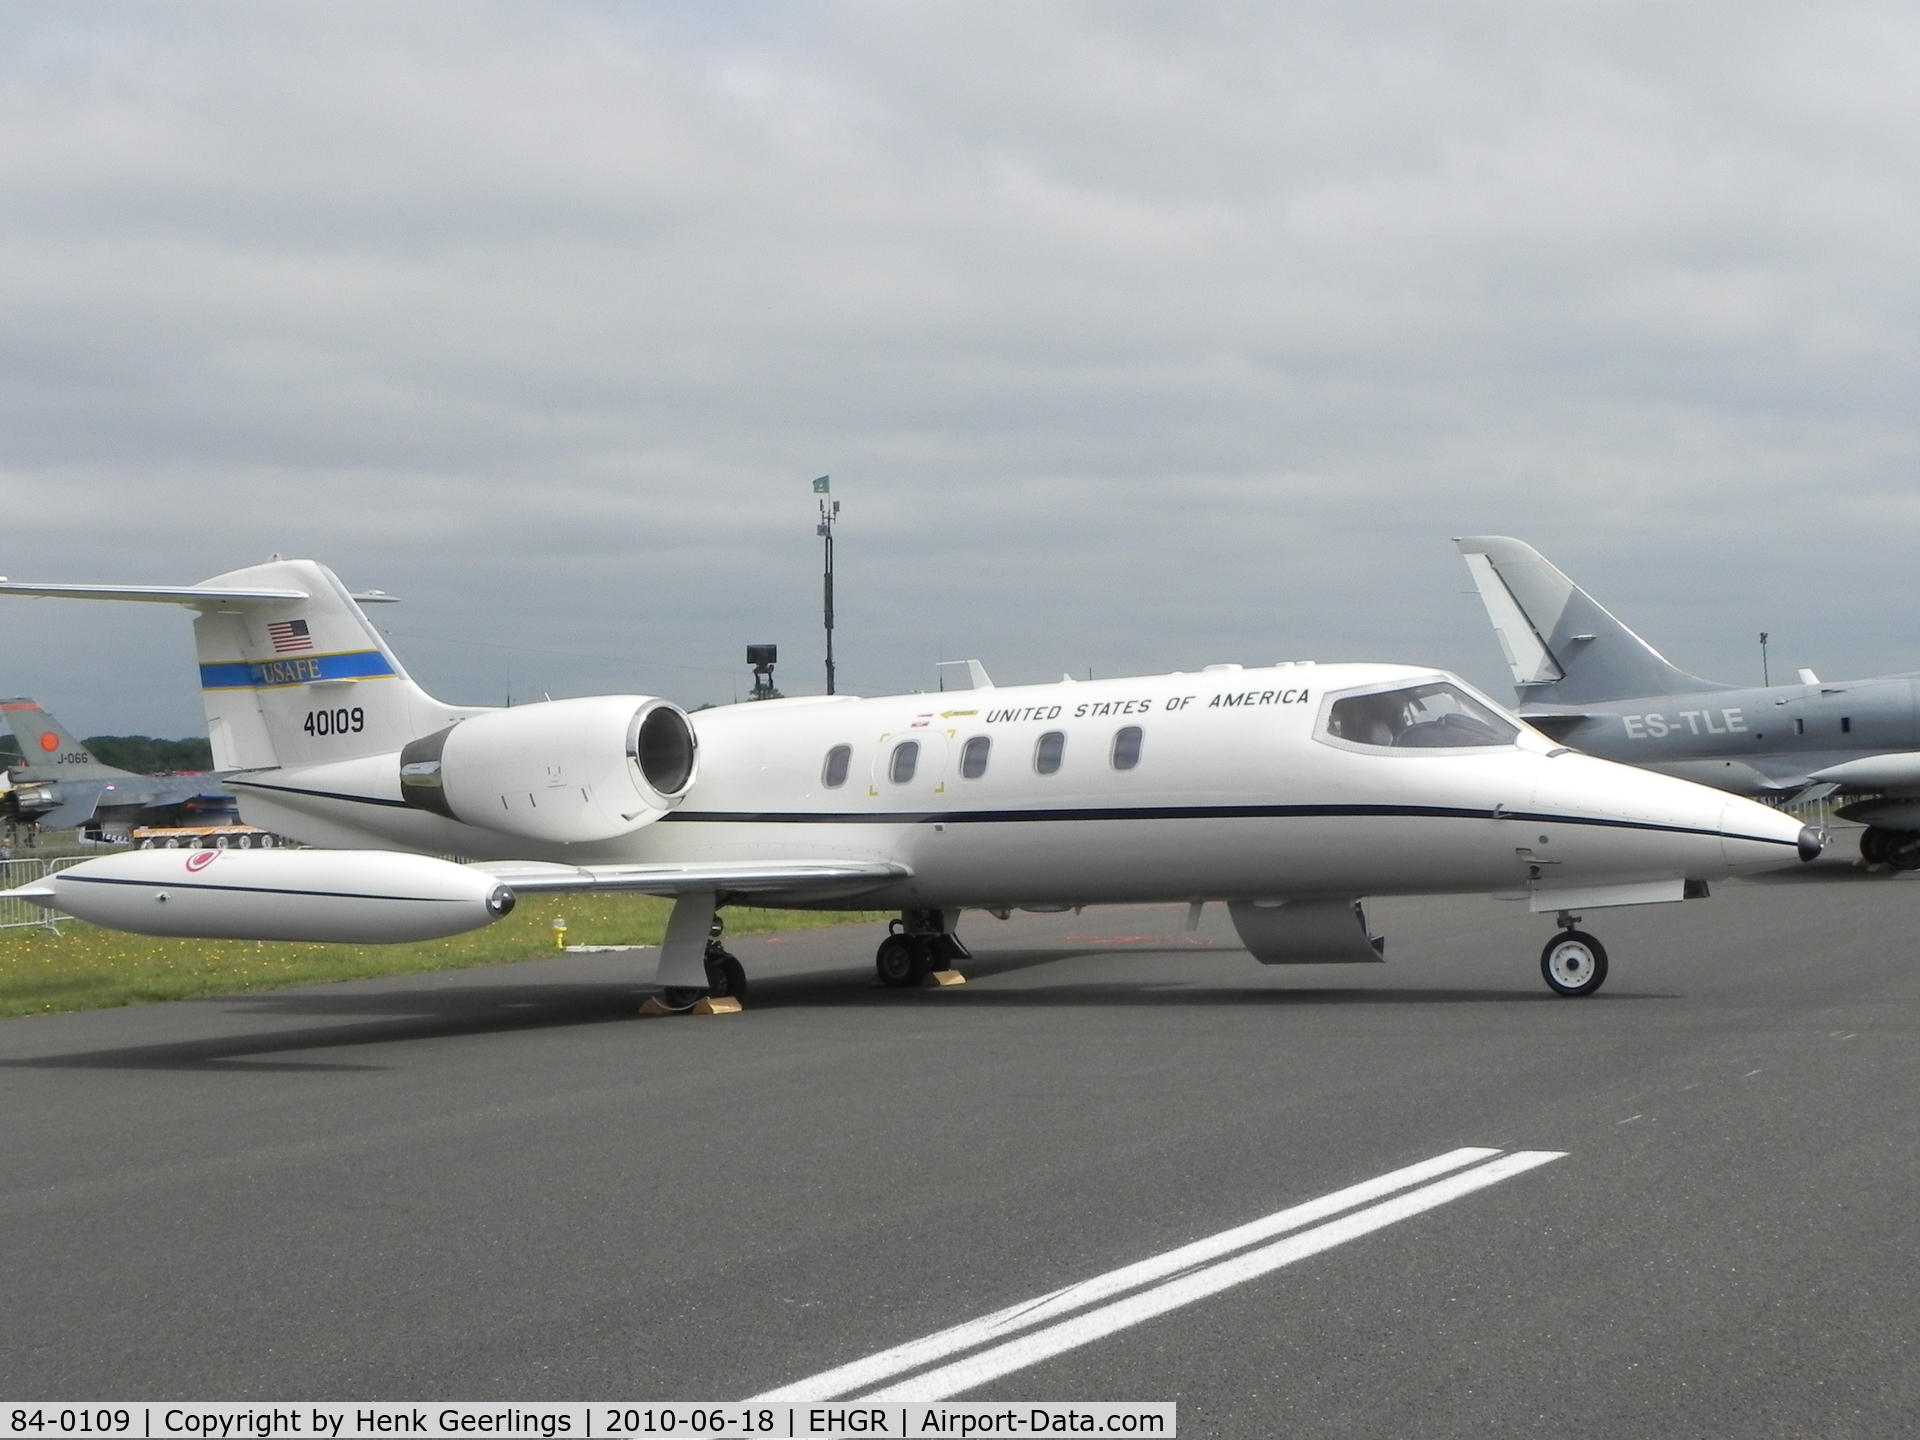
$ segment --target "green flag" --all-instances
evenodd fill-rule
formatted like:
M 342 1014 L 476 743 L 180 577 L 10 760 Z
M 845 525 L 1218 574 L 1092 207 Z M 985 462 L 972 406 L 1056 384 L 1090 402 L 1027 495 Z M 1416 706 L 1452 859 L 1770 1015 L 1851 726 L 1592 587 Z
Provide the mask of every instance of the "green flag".
M 830 493 L 830 476 L 822 476 L 813 480 L 812 485 L 813 493 L 822 494 Z

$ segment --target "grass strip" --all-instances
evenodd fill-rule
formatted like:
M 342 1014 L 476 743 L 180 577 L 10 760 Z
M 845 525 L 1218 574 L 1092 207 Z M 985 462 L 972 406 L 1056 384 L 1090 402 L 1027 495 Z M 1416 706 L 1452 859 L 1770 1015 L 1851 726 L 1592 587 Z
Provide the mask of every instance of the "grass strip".
M 390 946 L 159 939 L 128 935 L 64 919 L 58 937 L 43 930 L 0 931 L 0 1017 L 102 1008 L 301 985 L 508 963 L 554 954 L 554 920 L 565 920 L 567 944 L 659 944 L 673 902 L 635 895 L 550 895 L 522 897 L 511 916 L 483 929 L 443 940 Z M 724 912 L 729 937 L 857 923 L 886 918 L 891 912 L 818 912 L 731 907 Z

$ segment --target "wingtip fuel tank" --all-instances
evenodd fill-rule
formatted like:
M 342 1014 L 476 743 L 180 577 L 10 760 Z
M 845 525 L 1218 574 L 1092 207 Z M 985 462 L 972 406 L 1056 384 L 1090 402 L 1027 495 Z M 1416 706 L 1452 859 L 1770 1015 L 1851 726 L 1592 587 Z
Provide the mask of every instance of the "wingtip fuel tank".
M 160 937 L 386 944 L 439 939 L 485 927 L 513 910 L 514 893 L 492 876 L 434 857 L 383 851 L 281 851 L 157 850 L 122 853 L 91 860 L 8 894 L 109 929 Z

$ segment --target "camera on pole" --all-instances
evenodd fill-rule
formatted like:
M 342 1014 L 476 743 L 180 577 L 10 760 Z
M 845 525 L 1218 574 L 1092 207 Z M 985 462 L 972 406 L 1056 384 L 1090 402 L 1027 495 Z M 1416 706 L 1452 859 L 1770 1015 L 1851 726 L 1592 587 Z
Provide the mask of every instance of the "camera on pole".
M 774 668 L 777 661 L 777 644 L 751 644 L 746 647 L 747 662 L 753 667 L 754 683 L 751 699 L 756 701 L 783 698 L 774 686 Z

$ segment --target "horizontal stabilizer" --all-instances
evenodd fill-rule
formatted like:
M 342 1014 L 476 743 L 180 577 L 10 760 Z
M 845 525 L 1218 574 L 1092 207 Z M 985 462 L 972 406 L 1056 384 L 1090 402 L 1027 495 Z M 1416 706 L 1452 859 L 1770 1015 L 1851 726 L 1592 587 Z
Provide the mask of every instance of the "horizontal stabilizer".
M 894 862 L 833 860 L 817 862 L 755 862 L 699 864 L 646 864 L 583 866 L 517 861 L 480 862 L 470 867 L 504 882 L 517 894 L 586 892 L 591 891 L 638 893 L 664 896 L 717 891 L 760 892 L 810 892 L 860 889 L 912 876 L 911 868 Z
M 80 828 L 93 819 L 99 807 L 101 792 L 96 788 L 86 793 L 67 801 L 51 812 L 36 818 L 38 824 L 46 831 L 60 831 Z
M 14 594 L 32 597 L 122 601 L 173 604 L 205 607 L 241 604 L 285 604 L 309 599 L 308 592 L 291 589 L 244 589 L 206 586 L 145 586 L 123 585 L 34 584 L 0 580 L 0 594 Z

